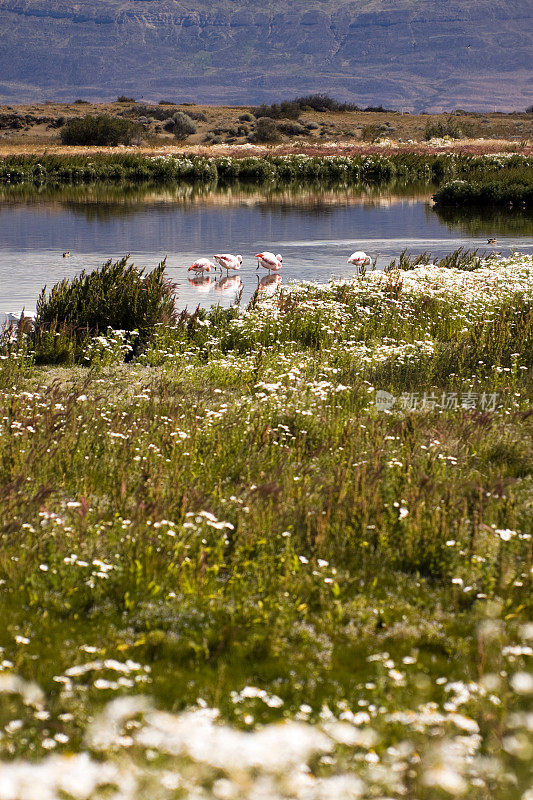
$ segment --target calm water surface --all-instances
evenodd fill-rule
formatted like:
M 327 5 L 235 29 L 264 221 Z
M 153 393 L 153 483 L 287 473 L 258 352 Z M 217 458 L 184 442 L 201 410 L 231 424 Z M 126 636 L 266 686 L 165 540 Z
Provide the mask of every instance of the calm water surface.
M 426 250 L 439 257 L 459 247 L 493 250 L 506 255 L 515 250 L 533 254 L 533 218 L 516 214 L 468 215 L 453 213 L 446 219 L 438 215 L 431 205 L 431 187 L 378 190 L 276 190 L 266 194 L 252 189 L 201 190 L 191 189 L 122 191 L 84 187 L 43 194 L 0 194 L 0 314 L 33 313 L 41 287 L 102 264 L 105 260 L 130 253 L 135 263 L 151 268 L 166 256 L 169 276 L 177 283 L 179 308 L 231 303 L 242 284 L 244 302 L 252 295 L 260 279 L 268 290 L 268 276 L 263 269 L 256 271 L 255 252 L 265 249 L 283 253 L 282 280 L 325 280 L 353 275 L 354 269 L 346 260 L 352 251 L 362 249 L 376 259 L 381 269 L 406 248 L 414 254 Z M 211 257 L 216 252 L 242 253 L 244 260 L 239 276 L 190 282 L 187 267 L 199 256 Z M 495 248 L 487 245 L 487 237 L 498 236 Z M 62 252 L 68 250 L 72 256 L 63 259 Z

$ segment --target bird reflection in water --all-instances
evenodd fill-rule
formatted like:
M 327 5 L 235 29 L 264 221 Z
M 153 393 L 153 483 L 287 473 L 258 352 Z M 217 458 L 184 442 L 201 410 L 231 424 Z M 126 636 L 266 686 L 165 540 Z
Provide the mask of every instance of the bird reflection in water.
M 215 280 L 208 276 L 200 275 L 196 275 L 193 277 L 188 279 L 188 283 L 198 291 L 202 293 L 209 292 L 215 283 Z
M 241 279 L 237 274 L 232 276 L 226 276 L 220 279 L 215 286 L 214 289 L 215 292 L 223 294 L 228 294 L 240 290 L 243 285 Z
M 282 281 L 282 277 L 278 274 L 273 273 L 265 276 L 258 281 L 257 291 L 266 294 L 273 294 L 279 285 Z

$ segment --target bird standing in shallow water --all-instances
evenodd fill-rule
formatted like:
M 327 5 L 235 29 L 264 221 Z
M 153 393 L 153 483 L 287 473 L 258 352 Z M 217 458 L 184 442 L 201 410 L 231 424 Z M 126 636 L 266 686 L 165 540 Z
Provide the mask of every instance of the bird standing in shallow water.
M 272 252 L 266 251 L 254 255 L 258 260 L 258 267 L 262 266 L 267 269 L 273 271 L 279 271 L 282 266 L 282 257 L 280 254 L 274 255 Z
M 223 254 L 215 254 L 213 257 L 215 261 L 219 264 L 221 268 L 228 270 L 239 270 L 241 266 L 243 260 L 241 255 Z
M 194 261 L 188 269 L 189 273 L 191 271 L 202 274 L 206 272 L 216 271 L 217 269 L 216 265 L 212 263 L 209 259 L 205 258 L 199 258 Z

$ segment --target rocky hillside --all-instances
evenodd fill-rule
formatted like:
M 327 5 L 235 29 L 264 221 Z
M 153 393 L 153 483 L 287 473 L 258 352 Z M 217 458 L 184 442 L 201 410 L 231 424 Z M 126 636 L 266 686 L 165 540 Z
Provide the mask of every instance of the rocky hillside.
M 260 5 L 249 0 L 188 0 L 0 0 L 0 102 L 82 98 L 107 99 L 123 93 L 150 100 L 163 98 L 232 104 L 269 101 L 319 90 L 363 105 L 380 103 L 410 110 L 443 110 L 459 107 L 506 110 L 523 109 L 531 103 L 532 6 L 529 0 L 375 0 L 291 0 L 267 0 Z

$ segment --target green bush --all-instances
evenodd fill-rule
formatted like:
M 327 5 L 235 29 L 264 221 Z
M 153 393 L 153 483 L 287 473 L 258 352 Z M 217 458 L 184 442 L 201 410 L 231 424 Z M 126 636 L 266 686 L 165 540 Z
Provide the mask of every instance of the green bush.
M 260 117 L 256 123 L 254 132 L 252 135 L 253 141 L 264 143 L 270 143 L 278 141 L 280 137 L 278 128 L 274 120 L 268 117 Z
M 172 118 L 173 124 L 173 132 L 176 139 L 182 140 L 196 133 L 197 129 L 195 122 L 187 113 L 179 111 L 175 113 Z
M 62 144 L 67 145 L 106 145 L 115 146 L 119 144 L 124 144 L 128 145 L 140 140 L 142 136 L 142 126 L 131 121 L 117 118 L 110 115 L 103 114 L 99 115 L 87 115 L 81 118 L 70 119 L 60 132 Z
M 278 130 L 282 133 L 289 136 L 307 135 L 307 129 L 297 121 L 287 121 L 278 123 Z
M 70 280 L 66 279 L 54 285 L 48 295 L 45 286 L 37 301 L 34 335 L 36 360 L 56 360 L 51 351 L 51 339 L 61 339 L 62 358 L 78 360 L 81 356 L 80 349 L 89 337 L 107 332 L 109 328 L 129 332 L 138 331 L 137 346 L 146 342 L 156 325 L 168 323 L 174 316 L 174 286 L 165 275 L 165 260 L 149 273 L 137 267 L 126 257 L 115 262 L 110 259 L 102 267 L 89 273 L 84 271 L 78 276 Z
M 441 138 L 448 137 L 453 139 L 466 138 L 470 137 L 472 133 L 471 127 L 465 122 L 460 123 L 450 116 L 446 121 L 428 122 L 425 129 L 425 139 L 429 140 L 433 138 Z

